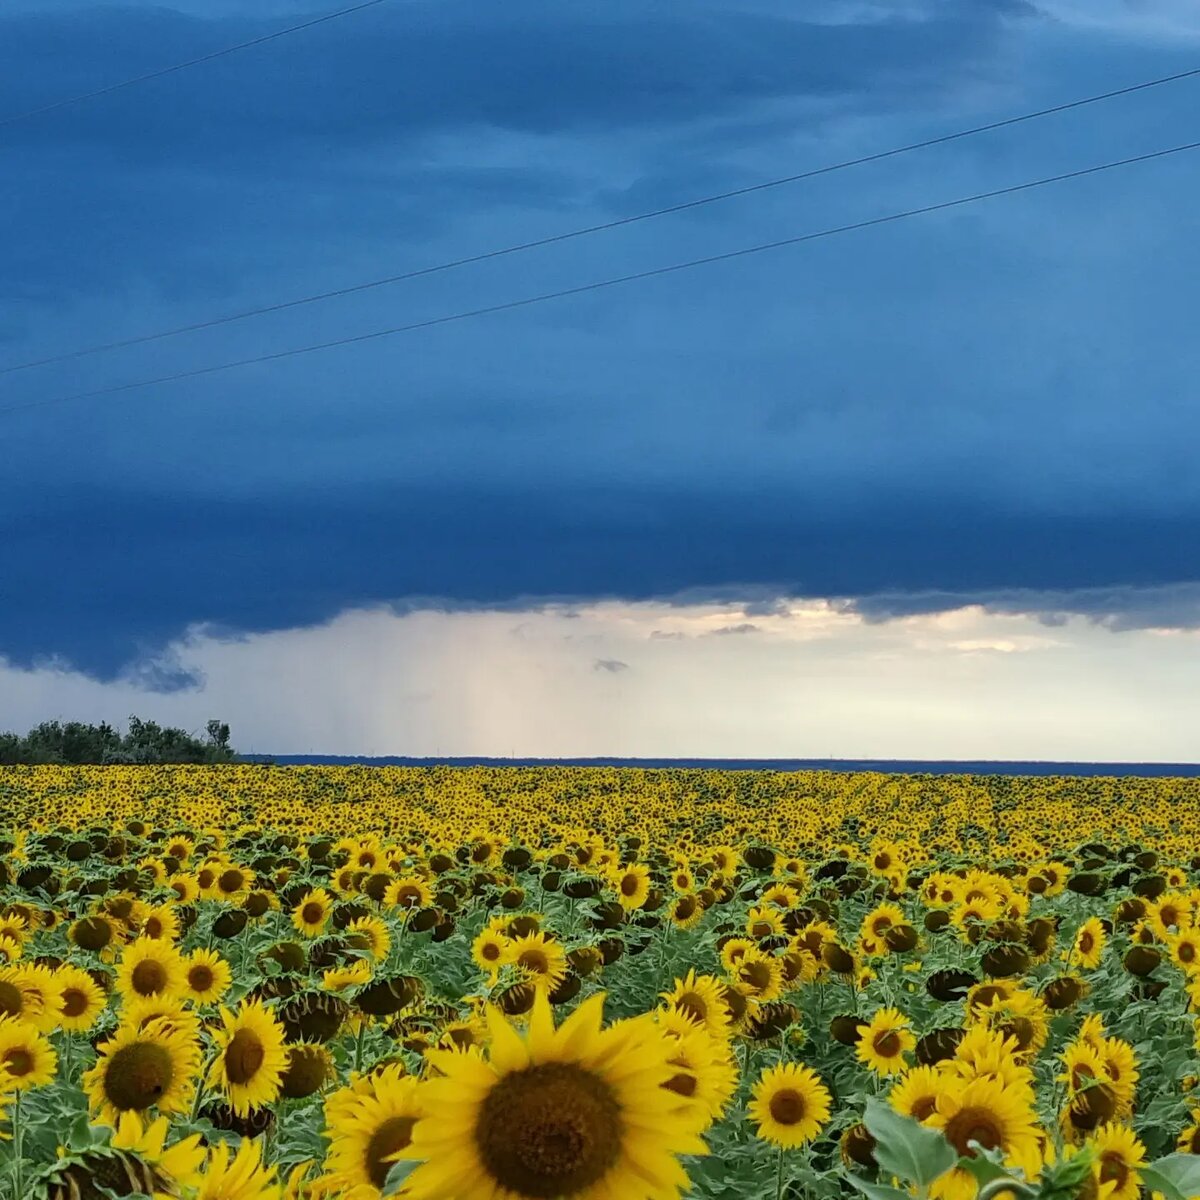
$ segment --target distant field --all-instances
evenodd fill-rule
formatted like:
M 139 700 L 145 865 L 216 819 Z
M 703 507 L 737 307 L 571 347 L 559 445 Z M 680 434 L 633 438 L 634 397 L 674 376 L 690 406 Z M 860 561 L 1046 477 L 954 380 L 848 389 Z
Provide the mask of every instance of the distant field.
M 1135 1200 L 1142 1186 L 1176 1200 L 1192 1191 L 1200 1133 L 1193 1107 L 1200 998 L 1200 779 L 558 767 L 231 766 L 203 767 L 0 768 L 0 1195 L 85 1196 L 99 1177 L 110 1194 L 279 1200 L 284 1177 L 295 1200 L 405 1196 L 415 1200 L 838 1197 L 864 1189 L 878 1200 L 972 1200 L 985 1173 L 1008 1172 L 1017 1195 Z

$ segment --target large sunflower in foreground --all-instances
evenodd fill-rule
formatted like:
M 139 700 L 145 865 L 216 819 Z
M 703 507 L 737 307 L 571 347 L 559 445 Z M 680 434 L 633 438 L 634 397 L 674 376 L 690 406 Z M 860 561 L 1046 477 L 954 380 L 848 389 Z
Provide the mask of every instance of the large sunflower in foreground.
M 236 1013 L 221 1009 L 222 1027 L 213 1033 L 218 1052 L 210 1070 L 209 1083 L 218 1087 L 227 1098 L 231 1108 L 239 1116 L 245 1116 L 250 1110 L 270 1103 L 279 1095 L 288 1060 L 284 1028 L 260 1000 L 241 1004 Z
M 960 1156 L 975 1157 L 979 1148 L 1000 1151 L 1007 1166 L 1020 1168 L 1030 1180 L 1036 1177 L 1043 1164 L 1041 1136 L 1027 1090 L 1018 1086 L 1006 1085 L 993 1078 L 978 1078 L 964 1083 L 947 1077 L 948 1089 L 938 1096 L 935 1111 L 925 1123 L 940 1130 Z M 966 1169 L 955 1166 L 932 1185 L 931 1194 L 935 1200 L 970 1200 L 976 1193 L 976 1180 Z
M 241 1143 L 236 1154 L 232 1155 L 229 1143 L 223 1141 L 212 1151 L 207 1164 L 201 1175 L 194 1195 L 196 1200 L 281 1200 L 282 1186 L 276 1178 L 276 1166 L 265 1166 L 261 1160 L 261 1145 L 247 1137 Z
M 543 992 L 535 997 L 527 1037 L 521 1037 L 496 1009 L 487 1010 L 491 1039 L 488 1055 L 433 1050 L 427 1057 L 441 1075 L 422 1084 L 424 1115 L 404 1156 L 423 1160 L 407 1181 L 412 1200 L 545 1200 L 670 1200 L 689 1185 L 677 1155 L 706 1152 L 680 1097 L 661 1085 L 673 1075 L 667 1038 L 648 1015 L 601 1029 L 603 995 L 591 996 L 556 1030 Z
M 393 1072 L 385 1072 L 369 1078 L 365 1091 L 326 1109 L 329 1126 L 326 1132 L 330 1145 L 326 1167 L 330 1187 L 356 1195 L 361 1188 L 364 1195 L 381 1196 L 390 1169 L 411 1143 L 414 1129 L 420 1116 L 421 1085 L 416 1079 Z
M 121 1113 L 131 1111 L 143 1113 L 154 1107 L 165 1116 L 182 1111 L 191 1101 L 200 1067 L 200 1048 L 186 1029 L 174 1026 L 159 1017 L 141 1027 L 121 1026 L 112 1038 L 99 1045 L 96 1064 L 84 1074 L 81 1082 L 89 1100 L 89 1108 L 104 1122 L 115 1126 Z

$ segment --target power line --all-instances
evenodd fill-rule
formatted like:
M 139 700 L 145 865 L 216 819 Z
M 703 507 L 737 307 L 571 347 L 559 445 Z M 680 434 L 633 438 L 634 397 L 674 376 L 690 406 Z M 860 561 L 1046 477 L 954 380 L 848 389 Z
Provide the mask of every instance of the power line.
M 222 326 L 243 320 L 342 297 L 563 242 L 802 181 L 1027 122 L 1168 84 L 1200 76 L 1200 67 L 985 124 L 797 173 L 554 235 L 483 252 L 426 267 L 232 313 L 180 326 L 74 350 L 0 368 L 0 376 Z
M 171 383 L 352 345 L 526 307 L 806 243 L 1013 194 L 1200 149 L 1198 141 L 1017 184 L 808 233 L 544 293 L 379 330 L 322 342 L 76 393 L 0 407 L 0 415 L 76 401 L 103 397 L 157 385 Z
M 6 127 L 28 119 L 113 93 L 138 84 L 149 81 L 218 59 L 233 53 L 268 43 L 290 35 L 382 4 L 387 0 L 364 0 L 355 4 L 246 41 L 225 47 L 188 60 L 166 66 L 87 92 L 63 98 L 41 106 L 0 117 L 0 127 Z

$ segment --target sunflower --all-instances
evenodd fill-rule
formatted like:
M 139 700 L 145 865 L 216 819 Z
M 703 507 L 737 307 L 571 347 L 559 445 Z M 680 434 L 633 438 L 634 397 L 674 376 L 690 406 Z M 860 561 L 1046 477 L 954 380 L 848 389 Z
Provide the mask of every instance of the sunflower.
M 195 1003 L 203 1005 L 218 1002 L 230 986 L 232 975 L 231 965 L 214 950 L 201 948 L 194 951 L 185 958 L 184 980 L 186 997 Z
M 1132 1110 L 1139 1073 L 1136 1053 L 1129 1043 L 1119 1038 L 1109 1037 L 1102 1039 L 1100 1053 L 1103 1064 L 1118 1100 L 1118 1113 L 1123 1115 Z
M 968 1082 L 947 1079 L 949 1086 L 938 1095 L 935 1111 L 928 1117 L 927 1124 L 939 1129 L 961 1157 L 976 1157 L 978 1147 L 990 1151 L 1000 1151 L 1004 1164 L 1022 1169 L 1027 1179 L 1035 1179 L 1043 1163 L 1041 1131 L 1037 1127 L 1029 1096 L 1025 1091 L 1006 1086 L 996 1079 L 979 1078 Z M 935 1181 L 930 1193 L 934 1200 L 969 1200 L 976 1195 L 976 1179 L 962 1167 L 956 1166 Z
M 306 937 L 313 938 L 320 936 L 329 920 L 333 905 L 332 898 L 326 890 L 321 887 L 308 891 L 293 910 L 291 915 L 292 923 L 299 933 Z
M 898 1112 L 919 1121 L 924 1121 L 935 1112 L 938 1096 L 944 1088 L 944 1073 L 935 1066 L 917 1066 L 907 1071 L 891 1089 L 888 1096 L 889 1103 Z
M 244 1138 L 233 1156 L 229 1142 L 222 1141 L 211 1151 L 208 1161 L 201 1174 L 194 1195 L 194 1200 L 281 1200 L 282 1188 L 276 1177 L 276 1167 L 262 1164 L 260 1143 L 250 1138 Z
M 346 926 L 345 935 L 349 944 L 357 949 L 365 950 L 374 960 L 379 961 L 386 958 L 391 945 L 391 935 L 385 922 L 375 915 L 364 915 L 353 920 Z
M 1188 975 L 1200 973 L 1200 930 L 1189 928 L 1181 932 L 1169 935 L 1166 941 L 1172 961 Z
M 552 990 L 565 978 L 568 968 L 566 954 L 561 944 L 549 938 L 541 931 L 511 940 L 507 962 L 527 973 L 538 988 Z
M 84 1074 L 82 1081 L 92 1112 L 104 1123 L 113 1125 L 123 1111 L 144 1112 L 155 1106 L 164 1115 L 181 1112 L 190 1104 L 201 1062 L 199 1044 L 185 1029 L 173 1027 L 161 1019 L 153 1019 L 141 1028 L 122 1025 L 109 1040 L 99 1044 L 96 1064 Z
M 368 983 L 373 975 L 370 961 L 365 958 L 358 958 L 347 964 L 338 966 L 325 970 L 322 974 L 322 986 L 325 990 L 337 992 Z
M 673 990 L 662 994 L 667 1008 L 681 1011 L 713 1036 L 724 1040 L 728 1035 L 731 1019 L 730 1009 L 725 997 L 725 990 L 720 980 L 710 975 L 698 975 L 691 968 L 684 979 L 676 979 Z
M 1032 1086 L 1032 1071 L 1021 1062 L 1019 1045 L 1016 1038 L 1007 1035 L 1001 1030 L 994 1030 L 984 1025 L 972 1025 L 961 1037 L 950 1059 L 944 1062 L 944 1069 L 963 1079 L 992 1078 L 1007 1086 L 1020 1086 L 1028 1088 Z
M 1107 939 L 1107 934 L 1099 917 L 1091 917 L 1081 925 L 1077 933 L 1069 958 L 1083 969 L 1094 969 L 1100 964 Z
M 290 1045 L 288 1064 L 282 1078 L 282 1094 L 289 1098 L 302 1098 L 318 1092 L 337 1077 L 337 1070 L 331 1053 L 325 1046 L 318 1043 L 298 1042 Z
M 146 1029 L 152 1022 L 160 1021 L 167 1032 L 179 1032 L 191 1039 L 198 1040 L 200 1031 L 200 1020 L 198 1014 L 186 1006 L 187 1002 L 183 994 L 127 1000 L 123 1006 L 121 1013 L 121 1026 L 141 1030 Z
M 57 1054 L 47 1038 L 28 1022 L 4 1016 L 0 1021 L 0 1090 L 21 1090 L 52 1083 L 55 1077 L 57 1065 Z
M 484 971 L 494 978 L 508 959 L 510 943 L 508 938 L 498 931 L 484 929 L 473 940 L 471 950 L 472 960 Z
M 1178 1153 L 1200 1154 L 1200 1112 L 1192 1112 L 1192 1123 L 1182 1131 L 1177 1143 L 1177 1149 Z
M 413 910 L 430 906 L 433 900 L 433 891 L 424 879 L 415 875 L 406 875 L 390 883 L 384 892 L 383 902 L 386 906 L 409 910 Z
M 697 925 L 703 918 L 705 910 L 701 901 L 697 895 L 690 893 L 678 894 L 671 902 L 668 911 L 669 918 L 674 926 L 681 929 L 690 929 Z
M 24 948 L 20 941 L 8 933 L 0 933 L 0 963 L 12 963 L 17 961 L 22 957 Z
M 169 886 L 176 896 L 179 903 L 184 904 L 191 904 L 200 897 L 200 885 L 195 875 L 186 873 L 180 873 L 173 876 L 169 882 Z
M 107 1001 L 105 994 L 87 971 L 68 963 L 57 970 L 59 1007 L 58 1024 L 66 1032 L 83 1032 L 89 1030 L 106 1007 Z
M 788 883 L 779 882 L 771 885 L 763 891 L 758 902 L 763 905 L 770 904 L 782 909 L 791 909 L 797 906 L 800 900 L 799 892 Z
M 365 1198 L 382 1196 L 388 1173 L 411 1143 L 414 1129 L 421 1116 L 421 1087 L 416 1079 L 388 1071 L 368 1078 L 361 1092 L 345 1098 L 332 1112 L 326 1107 L 327 1127 L 324 1134 L 330 1141 L 326 1167 L 331 1187 Z
M 40 1031 L 49 1032 L 57 1025 L 59 1012 L 58 983 L 52 971 L 46 966 L 11 964 L 0 967 L 0 1018 L 5 1016 L 28 1022 Z
M 633 911 L 641 908 L 649 896 L 651 884 L 649 868 L 643 864 L 633 863 L 609 871 L 608 880 L 622 907 L 627 911 Z
M 697 1128 L 702 1131 L 722 1116 L 737 1087 L 738 1073 L 729 1044 L 723 1039 L 714 1039 L 681 1010 L 660 1010 L 656 1015 L 657 1022 L 671 1040 L 671 1055 L 669 1062 L 675 1073 L 661 1085 L 686 1100 L 695 1115 Z
M 757 1137 L 783 1149 L 792 1149 L 814 1140 L 830 1117 L 830 1094 L 818 1075 L 808 1067 L 797 1063 L 778 1064 L 765 1071 L 752 1090 L 752 1098 L 747 1109 L 748 1115 L 755 1123 Z
M 179 950 L 171 943 L 149 938 L 138 938 L 127 946 L 122 956 L 114 986 L 123 999 L 137 998 L 141 999 L 182 995 L 185 989 L 185 965 Z
M 887 931 L 893 927 L 906 924 L 907 920 L 902 910 L 895 904 L 885 903 L 877 906 L 863 918 L 859 935 L 864 939 L 877 943 L 882 941 Z
M 876 1074 L 891 1075 L 904 1071 L 907 1067 L 905 1055 L 915 1047 L 916 1040 L 905 1017 L 895 1008 L 878 1010 L 869 1021 L 863 1024 L 856 1047 L 856 1057 Z
M 131 1110 L 120 1113 L 110 1144 L 115 1149 L 132 1152 L 152 1169 L 156 1186 L 164 1189 L 161 1193 L 156 1189 L 155 1195 L 177 1195 L 180 1189 L 197 1186 L 200 1178 L 199 1170 L 205 1158 L 205 1149 L 200 1145 L 201 1134 L 193 1134 L 166 1149 L 165 1142 L 170 1129 L 169 1118 L 160 1116 L 146 1125 L 138 1111 Z
M 235 1014 L 224 1007 L 221 1011 L 222 1028 L 212 1032 L 218 1051 L 208 1077 L 208 1084 L 218 1086 L 236 1115 L 245 1116 L 253 1109 L 271 1103 L 280 1093 L 282 1076 L 289 1062 L 284 1029 L 262 1001 L 243 1002 Z
M 1092 1166 L 1093 1178 L 1097 1186 L 1098 1200 L 1136 1200 L 1141 1190 L 1139 1169 L 1146 1161 L 1145 1147 L 1132 1130 L 1125 1126 L 1109 1123 L 1100 1128 L 1086 1141 L 1095 1154 Z
M 141 915 L 139 937 L 173 942 L 178 940 L 180 928 L 178 916 L 170 905 L 160 905 L 145 910 Z
M 523 1039 L 495 1008 L 487 1010 L 491 1039 L 487 1054 L 431 1051 L 428 1057 L 442 1075 L 423 1083 L 423 1115 L 403 1156 L 423 1160 L 406 1181 L 411 1200 L 491 1200 L 495 1197 L 571 1200 L 645 1200 L 672 1195 L 687 1188 L 688 1179 L 676 1156 L 706 1151 L 679 1096 L 661 1085 L 671 1078 L 671 1042 L 648 1014 L 601 1030 L 602 994 L 586 1000 L 556 1031 L 545 994 L 536 995 L 527 1037 Z
M 746 917 L 745 928 L 747 934 L 752 938 L 758 940 L 780 934 L 784 932 L 783 917 L 781 911 L 772 906 L 766 905 L 760 905 L 750 909 Z
M 736 965 L 748 950 L 757 949 L 757 943 L 751 939 L 737 936 L 728 938 L 720 947 L 720 958 L 723 969 L 728 973 L 734 973 Z
M 736 987 L 760 1003 L 767 1003 L 778 998 L 783 992 L 783 968 L 779 959 L 754 947 L 746 950 L 736 964 L 732 973 Z

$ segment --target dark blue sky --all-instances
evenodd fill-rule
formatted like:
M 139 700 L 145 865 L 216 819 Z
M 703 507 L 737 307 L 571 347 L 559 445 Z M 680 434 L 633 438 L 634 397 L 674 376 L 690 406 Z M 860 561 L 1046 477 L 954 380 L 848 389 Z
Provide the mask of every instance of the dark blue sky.
M 287 629 L 366 603 L 508 606 L 531 597 L 826 596 L 855 598 L 872 617 L 935 608 L 967 593 L 1004 608 L 1086 612 L 1137 625 L 1141 589 L 1196 581 L 1200 496 L 1195 469 L 1200 154 L 662 279 L 341 350 L 95 400 L 0 415 L 0 655 L 20 666 L 54 656 L 105 678 L 198 621 L 236 630 Z M 1084 24 L 1065 0 L 881 0 L 867 4 L 731 0 L 661 5 L 394 1 L 365 13 L 0 131 L 0 366 L 205 318 L 619 217 L 1198 65 L 1200 37 L 1184 6 L 1098 0 Z M 1197 139 L 1198 80 L 1029 125 L 625 229 L 324 304 L 0 379 L 0 407 L 364 332 L 852 221 Z M 108 4 L 11 0 L 0 13 L 0 116 L 254 36 L 318 9 L 223 0 Z M 1186 604 L 1170 620 L 1196 623 Z

